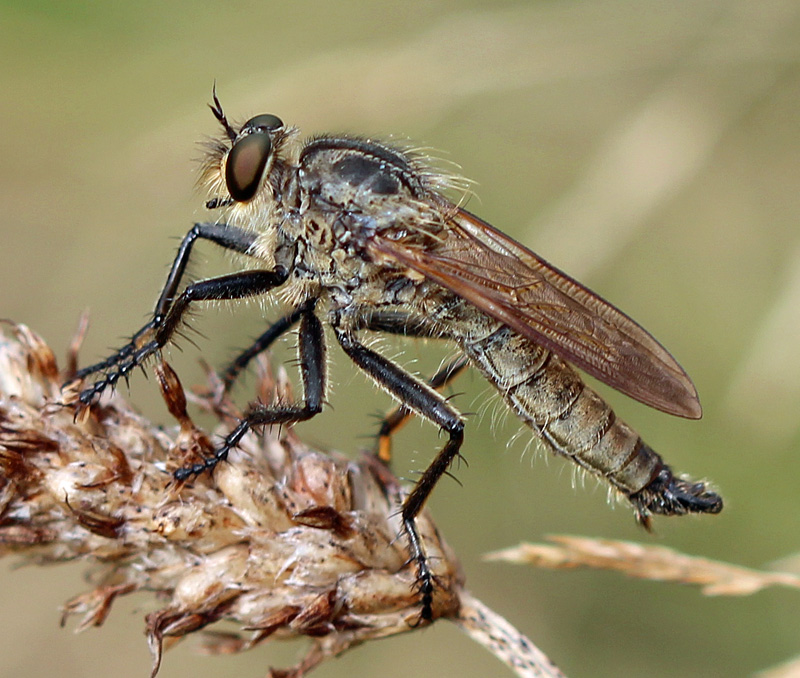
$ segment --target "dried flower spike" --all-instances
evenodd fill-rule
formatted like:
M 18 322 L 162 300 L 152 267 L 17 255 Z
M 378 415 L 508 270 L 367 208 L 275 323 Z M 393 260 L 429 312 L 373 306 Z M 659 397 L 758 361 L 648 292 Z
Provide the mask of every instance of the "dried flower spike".
M 409 563 L 397 510 L 403 496 L 398 482 L 381 464 L 367 457 L 358 462 L 312 450 L 301 443 L 290 429 L 246 436 L 231 462 L 187 485 L 174 482 L 171 471 L 212 449 L 209 437 L 195 426 L 186 409 L 186 397 L 175 373 L 164 363 L 155 369 L 168 408 L 180 425 L 172 435 L 150 424 L 116 394 L 76 421 L 73 408 L 62 405 L 61 380 L 53 353 L 40 338 L 22 325 L 12 326 L 15 339 L 0 334 L 0 556 L 16 552 L 37 563 L 83 559 L 97 563 L 92 590 L 70 600 L 63 609 L 63 621 L 78 615 L 78 630 L 103 624 L 116 597 L 147 589 L 167 605 L 146 616 L 147 636 L 153 656 L 152 676 L 158 672 L 163 647 L 223 619 L 239 624 L 239 632 L 207 634 L 206 650 L 215 654 L 245 650 L 269 638 L 309 637 L 313 645 L 304 659 L 289 670 L 272 672 L 272 676 L 299 678 L 321 662 L 361 642 L 413 630 L 419 623 L 419 597 L 414 588 L 416 572 Z M 465 593 L 459 565 L 425 512 L 417 522 L 438 583 L 432 604 L 433 618 L 450 618 L 523 676 L 561 676 L 543 655 L 531 655 L 532 644 L 514 630 L 492 622 L 491 614 Z M 266 375 L 260 389 L 281 398 L 281 385 Z M 222 419 L 232 405 L 214 407 Z M 74 354 L 67 362 L 74 371 Z

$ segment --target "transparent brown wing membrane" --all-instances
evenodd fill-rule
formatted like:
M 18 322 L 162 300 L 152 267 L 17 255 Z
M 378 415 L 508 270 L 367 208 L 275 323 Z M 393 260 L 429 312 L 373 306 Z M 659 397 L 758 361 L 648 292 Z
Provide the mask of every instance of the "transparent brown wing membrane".
M 378 236 L 372 240 L 372 247 L 456 293 L 479 309 L 609 385 L 637 400 L 668 413 L 689 418 L 700 418 L 702 411 L 694 385 L 675 359 L 644 329 L 623 313 L 591 291 L 493 227 L 465 210 L 457 209 L 440 245 L 431 249 L 415 248 Z

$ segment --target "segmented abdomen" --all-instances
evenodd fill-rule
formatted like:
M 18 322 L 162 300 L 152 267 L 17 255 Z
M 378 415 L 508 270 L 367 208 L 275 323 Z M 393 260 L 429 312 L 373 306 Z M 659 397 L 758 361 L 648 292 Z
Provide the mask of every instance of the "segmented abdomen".
M 647 524 L 650 513 L 677 514 L 692 512 L 718 512 L 722 507 L 721 499 L 702 484 L 676 478 L 661 457 L 646 444 L 634 430 L 618 417 L 606 402 L 586 385 L 576 371 L 556 355 L 485 316 L 480 322 L 473 317 L 470 330 L 459 339 L 463 349 L 477 368 L 492 382 L 515 413 L 557 453 L 567 457 L 620 490 L 634 504 L 639 520 Z

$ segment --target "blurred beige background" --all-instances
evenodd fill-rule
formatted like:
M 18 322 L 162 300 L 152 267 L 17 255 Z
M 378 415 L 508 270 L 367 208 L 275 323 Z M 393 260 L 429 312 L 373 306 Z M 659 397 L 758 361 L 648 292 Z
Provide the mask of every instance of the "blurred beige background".
M 663 415 L 602 388 L 618 410 L 677 470 L 712 479 L 726 498 L 726 510 L 718 517 L 658 520 L 654 537 L 641 532 L 624 506 L 609 507 L 605 490 L 540 451 L 525 452 L 528 435 L 505 447 L 520 426 L 491 401 L 479 376 L 467 375 L 456 384 L 458 406 L 471 413 L 464 452 L 470 464 L 456 472 L 463 488 L 445 479 L 430 503 L 438 524 L 462 560 L 471 590 L 525 632 L 571 676 L 747 676 L 799 654 L 798 593 L 778 589 L 742 599 L 704 598 L 693 588 L 627 580 L 599 572 L 551 573 L 480 561 L 481 553 L 555 532 L 640 540 L 757 568 L 798 552 L 800 365 L 800 189 L 800 5 L 792 0 L 667 3 L 615 0 L 563 2 L 188 2 L 93 3 L 28 1 L 0 3 L 2 246 L 0 250 L 0 315 L 35 327 L 58 350 L 64 350 L 82 310 L 91 309 L 92 326 L 82 353 L 85 363 L 101 357 L 147 319 L 180 236 L 205 213 L 193 186 L 197 141 L 218 130 L 207 106 L 213 81 L 231 118 L 272 112 L 308 132 L 343 131 L 408 137 L 439 150 L 478 183 L 470 208 L 614 302 L 655 334 L 694 376 L 705 408 L 705 419 L 693 423 Z M 0 676 L 148 676 L 150 661 L 143 634 L 143 616 L 155 603 L 143 594 L 118 603 L 105 627 L 76 636 L 58 626 L 58 605 L 85 588 L 82 565 L 16 569 L 11 558 L 0 564 Z M 505 676 L 508 671 L 449 624 L 441 623 L 428 630 L 362 647 L 319 669 L 315 676 Z M 354 453 L 374 430 L 373 414 L 388 405 L 334 348 L 332 408 L 299 429 L 305 439 Z M 198 358 L 219 364 L 261 330 L 265 322 L 256 305 L 209 311 L 196 319 L 200 351 L 187 343 L 171 357 L 186 384 L 199 382 Z M 160 676 L 259 676 L 294 659 L 301 647 L 268 644 L 238 657 L 200 657 L 191 638 L 165 656 Z M 411 425 L 395 442 L 400 474 L 424 467 L 441 441 L 429 425 Z M 170 425 L 153 383 L 138 375 L 130 395 L 147 413 Z M 226 269 L 229 264 L 206 245 L 194 260 L 195 275 Z M 407 345 L 403 359 L 428 372 L 441 354 Z

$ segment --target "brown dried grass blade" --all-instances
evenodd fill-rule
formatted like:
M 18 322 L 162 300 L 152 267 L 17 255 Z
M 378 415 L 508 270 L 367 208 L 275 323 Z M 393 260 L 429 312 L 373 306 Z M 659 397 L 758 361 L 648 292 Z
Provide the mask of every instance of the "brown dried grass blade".
M 547 537 L 554 544 L 527 544 L 487 554 L 487 560 L 527 564 L 546 569 L 572 569 L 581 567 L 617 571 L 636 578 L 699 585 L 705 595 L 743 596 L 751 594 L 771 586 L 783 586 L 800 589 L 800 577 L 788 573 L 764 572 L 717 561 L 686 555 L 666 547 L 645 545 L 625 541 L 605 540 L 563 535 Z

